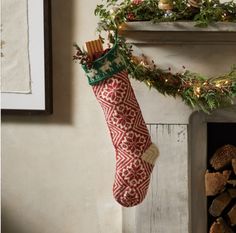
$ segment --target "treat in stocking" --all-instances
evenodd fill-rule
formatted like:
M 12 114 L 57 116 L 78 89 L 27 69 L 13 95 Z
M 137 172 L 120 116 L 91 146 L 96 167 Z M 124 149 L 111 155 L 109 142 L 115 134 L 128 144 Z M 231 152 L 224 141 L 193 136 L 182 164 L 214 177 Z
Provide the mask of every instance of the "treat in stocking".
M 157 147 L 152 142 L 146 125 L 143 119 L 141 111 L 133 90 L 124 67 L 116 45 L 112 49 L 100 58 L 94 61 L 91 68 L 84 66 L 83 67 L 87 74 L 89 82 L 92 85 L 94 93 L 103 110 L 115 150 L 116 154 L 116 170 L 115 179 L 113 187 L 113 193 L 115 198 L 122 206 L 129 207 L 136 205 L 142 202 L 147 192 L 150 180 L 150 176 L 154 166 L 156 158 L 159 154 Z

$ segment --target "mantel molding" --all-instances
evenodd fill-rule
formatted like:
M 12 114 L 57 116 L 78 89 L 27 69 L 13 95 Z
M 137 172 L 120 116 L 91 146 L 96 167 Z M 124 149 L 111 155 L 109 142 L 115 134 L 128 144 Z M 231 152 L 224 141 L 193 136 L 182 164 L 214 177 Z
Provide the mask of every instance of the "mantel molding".
M 120 35 L 124 36 L 127 40 L 127 42 L 135 44 L 236 44 L 236 23 L 222 22 L 211 24 L 206 28 L 200 28 L 194 26 L 195 22 L 165 22 L 154 24 L 149 21 L 145 21 L 143 22 L 129 22 L 122 25 L 122 29 L 120 31 Z

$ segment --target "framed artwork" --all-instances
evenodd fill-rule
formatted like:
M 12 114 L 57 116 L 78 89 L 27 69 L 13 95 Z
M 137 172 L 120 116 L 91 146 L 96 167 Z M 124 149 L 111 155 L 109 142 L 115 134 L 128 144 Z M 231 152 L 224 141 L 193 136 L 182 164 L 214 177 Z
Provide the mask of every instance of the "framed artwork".
M 53 110 L 52 101 L 52 58 L 51 35 L 51 4 L 50 0 L 1 0 L 1 16 L 2 16 L 1 31 L 1 104 L 2 114 L 51 114 Z

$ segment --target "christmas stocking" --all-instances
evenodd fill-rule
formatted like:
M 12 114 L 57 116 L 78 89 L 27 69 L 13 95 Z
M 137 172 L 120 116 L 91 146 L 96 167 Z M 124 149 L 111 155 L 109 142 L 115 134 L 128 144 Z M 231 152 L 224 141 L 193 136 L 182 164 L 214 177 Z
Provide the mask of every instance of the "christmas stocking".
M 115 198 L 122 206 L 129 207 L 136 205 L 142 202 L 146 195 L 150 180 L 150 176 L 156 159 L 159 154 L 157 147 L 152 143 L 149 133 L 142 116 L 140 108 L 135 96 L 120 56 L 115 45 L 111 50 L 102 57 L 94 61 L 91 68 L 83 67 L 87 74 L 90 86 L 92 85 L 94 93 L 103 110 L 115 150 L 116 154 L 116 170 L 115 179 L 113 187 L 113 194 Z

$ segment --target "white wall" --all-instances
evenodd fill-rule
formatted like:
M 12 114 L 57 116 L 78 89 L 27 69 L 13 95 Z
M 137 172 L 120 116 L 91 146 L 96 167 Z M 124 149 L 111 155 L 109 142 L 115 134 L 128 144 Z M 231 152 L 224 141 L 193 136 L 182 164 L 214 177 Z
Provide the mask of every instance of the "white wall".
M 35 116 L 3 117 L 2 132 L 2 185 L 3 233 L 10 233 L 104 233 L 121 233 L 121 208 L 114 200 L 112 196 L 112 188 L 115 165 L 114 152 L 104 120 L 103 114 L 79 65 L 72 62 L 73 49 L 72 44 L 76 41 L 80 44 L 95 37 L 96 17 L 92 15 L 97 1 L 92 0 L 80 1 L 52 0 L 53 34 L 54 102 L 54 114 L 50 116 Z
M 114 200 L 112 196 L 112 187 L 115 165 L 114 152 L 102 112 L 79 65 L 72 62 L 72 45 L 75 40 L 80 44 L 95 38 L 96 17 L 92 14 L 96 4 L 100 0 L 70 0 L 52 0 L 53 32 L 54 104 L 54 114 L 50 116 L 13 116 L 3 117 L 2 132 L 2 165 L 3 170 L 2 185 L 3 229 L 4 233 L 101 233 L 122 233 L 122 209 Z M 154 57 L 157 62 L 165 68 L 171 65 L 177 69 L 183 65 L 190 69 L 208 74 L 216 74 L 225 72 L 236 59 L 236 46 L 213 46 L 168 46 L 158 47 L 154 50 L 144 46 L 143 51 Z M 187 123 L 191 111 L 179 100 L 163 97 L 154 90 L 150 91 L 141 83 L 133 82 L 134 87 L 146 121 L 152 123 Z

